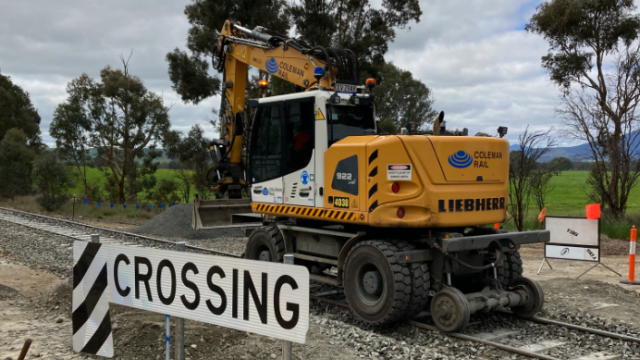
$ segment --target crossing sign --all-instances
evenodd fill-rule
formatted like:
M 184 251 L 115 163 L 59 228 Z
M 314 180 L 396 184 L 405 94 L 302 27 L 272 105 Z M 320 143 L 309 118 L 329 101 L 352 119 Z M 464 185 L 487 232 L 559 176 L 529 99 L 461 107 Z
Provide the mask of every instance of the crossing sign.
M 109 321 L 108 334 L 102 323 L 108 320 L 108 303 L 113 303 L 268 336 L 293 342 L 304 343 L 309 323 L 309 274 L 306 267 L 259 261 L 164 250 L 104 244 L 90 244 L 77 240 L 74 244 L 74 288 L 73 307 L 79 311 L 77 317 L 81 321 L 76 324 L 76 316 L 74 311 L 74 349 L 107 357 L 113 356 L 113 343 Z M 89 334 L 98 334 L 104 338 L 102 354 L 94 347 L 86 348 L 92 338 Z M 76 327 L 82 327 L 81 322 L 97 325 L 95 330 L 87 325 L 88 332 L 76 339 Z M 83 302 L 97 305 L 82 307 Z

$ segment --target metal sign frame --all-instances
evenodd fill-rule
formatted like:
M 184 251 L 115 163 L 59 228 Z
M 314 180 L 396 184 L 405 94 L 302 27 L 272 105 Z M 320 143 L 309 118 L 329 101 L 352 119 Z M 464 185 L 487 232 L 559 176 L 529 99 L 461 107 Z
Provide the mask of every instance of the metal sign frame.
M 551 259 L 572 260 L 577 261 L 596 262 L 600 262 L 601 256 L 601 247 L 600 234 L 601 224 L 600 219 L 597 219 L 597 245 L 574 244 L 566 243 L 553 243 L 553 232 L 551 235 L 551 240 L 547 243 L 545 243 L 545 258 Z M 596 260 L 592 254 L 590 259 L 586 257 L 581 258 L 559 257 L 555 256 L 548 251 L 550 246 L 558 247 L 562 247 L 568 249 L 593 249 L 598 251 Z M 547 227 L 547 219 L 569 219 L 590 220 L 582 217 L 571 217 L 565 216 L 561 217 L 555 216 L 547 216 L 545 220 L 545 229 L 550 230 Z
M 545 243 L 544 248 L 545 254 L 537 273 L 539 275 L 545 262 L 546 262 L 551 269 L 553 269 L 548 259 L 569 260 L 596 263 L 576 278 L 578 279 L 599 265 L 601 265 L 620 276 L 622 275 L 601 262 L 602 255 L 601 250 L 601 241 L 600 237 L 601 231 L 601 219 L 597 218 L 597 241 L 596 245 L 569 243 L 565 243 L 561 242 L 557 243 L 553 243 L 553 233 L 551 233 L 551 242 Z M 561 248 L 561 255 L 566 249 L 566 253 L 570 253 L 572 249 L 574 250 L 583 250 L 582 257 L 562 257 L 554 254 Z M 547 219 L 573 219 L 592 220 L 585 217 L 553 216 L 547 216 L 545 219 L 545 229 L 547 229 Z M 597 255 L 592 251 L 593 250 L 597 250 Z M 568 232 L 572 231 L 569 227 L 567 231 Z

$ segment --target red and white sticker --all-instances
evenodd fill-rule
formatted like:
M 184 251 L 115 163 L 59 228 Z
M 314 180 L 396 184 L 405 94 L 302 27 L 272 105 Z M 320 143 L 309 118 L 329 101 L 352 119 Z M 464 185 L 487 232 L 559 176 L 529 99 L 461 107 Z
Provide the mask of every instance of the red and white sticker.
M 387 180 L 402 181 L 408 181 L 412 180 L 412 164 L 392 164 L 387 166 Z

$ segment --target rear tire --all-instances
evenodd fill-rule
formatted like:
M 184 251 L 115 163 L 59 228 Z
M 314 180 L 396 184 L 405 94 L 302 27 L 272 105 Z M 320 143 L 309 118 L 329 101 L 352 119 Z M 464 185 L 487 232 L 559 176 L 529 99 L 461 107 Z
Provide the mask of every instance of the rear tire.
M 245 247 L 245 258 L 254 260 L 274 262 L 282 262 L 285 250 L 283 237 L 276 224 L 272 224 L 256 229 L 250 236 Z
M 508 286 L 512 280 L 517 279 L 522 277 L 523 271 L 522 261 L 521 256 L 517 250 L 512 252 L 506 252 L 504 255 L 503 266 L 497 268 L 498 275 L 498 279 L 503 286 Z
M 395 242 L 378 240 L 368 240 L 356 244 L 350 251 L 347 257 L 343 274 L 343 284 L 347 302 L 352 312 L 365 321 L 372 324 L 386 324 L 396 322 L 405 318 L 409 307 L 412 301 L 412 281 L 411 270 L 407 264 L 400 264 L 395 256 L 399 249 Z
M 430 299 L 429 297 L 430 285 L 430 275 L 427 263 L 421 262 L 417 262 L 415 263 L 410 263 L 409 267 L 411 275 L 411 300 L 407 309 L 406 317 L 410 319 L 417 316 L 424 310 L 426 310 Z M 399 250 L 404 252 L 416 250 L 417 248 L 413 243 L 405 241 L 400 241 L 397 243 Z

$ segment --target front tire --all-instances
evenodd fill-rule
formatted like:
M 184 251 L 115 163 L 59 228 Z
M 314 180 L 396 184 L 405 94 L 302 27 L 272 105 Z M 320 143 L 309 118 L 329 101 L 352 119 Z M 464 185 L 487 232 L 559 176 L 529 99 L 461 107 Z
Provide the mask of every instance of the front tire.
M 397 245 L 391 241 L 369 240 L 355 245 L 348 254 L 343 275 L 343 284 L 347 302 L 351 310 L 361 319 L 372 324 L 384 324 L 396 322 L 405 318 L 412 298 L 412 282 L 411 271 L 407 264 L 399 264 L 395 256 L 399 250 Z
M 245 247 L 245 258 L 254 260 L 274 262 L 282 262 L 285 250 L 283 237 L 276 224 L 272 224 L 256 229 L 250 236 Z

